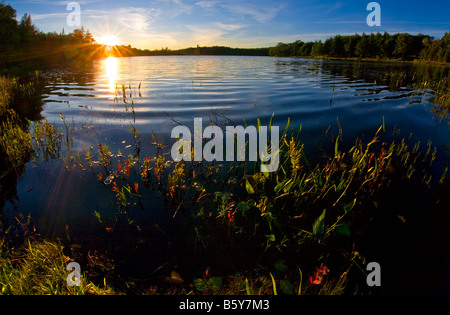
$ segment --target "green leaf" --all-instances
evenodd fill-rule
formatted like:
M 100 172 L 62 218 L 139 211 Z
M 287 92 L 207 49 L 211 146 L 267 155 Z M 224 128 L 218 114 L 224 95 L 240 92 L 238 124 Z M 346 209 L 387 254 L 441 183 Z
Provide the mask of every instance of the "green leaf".
M 101 215 L 98 211 L 94 211 L 94 216 L 98 219 L 96 220 L 100 223 L 102 223 L 101 216 Z
M 326 208 L 321 215 L 317 218 L 313 225 L 313 235 L 316 236 L 320 236 L 323 234 L 325 225 L 325 220 Z
M 276 295 L 277 295 L 277 291 L 276 284 L 275 280 L 272 274 L 270 273 L 269 272 L 272 281 L 273 289 L 273 294 Z
M 285 131 L 289 130 L 288 129 L 290 124 L 290 117 L 288 117 L 287 126 L 286 124 Z
M 250 206 L 248 202 L 242 201 L 238 204 L 237 208 L 238 210 L 239 211 L 244 212 L 250 209 Z
M 250 194 L 250 195 L 255 193 L 255 192 L 252 186 L 248 180 L 246 178 L 245 182 L 246 181 L 245 185 L 246 187 L 247 193 Z
M 288 269 L 286 265 L 284 260 L 279 260 L 274 263 L 275 270 L 281 272 L 286 271 Z
M 266 249 L 270 248 L 271 244 L 271 243 L 275 242 L 276 239 L 274 234 L 269 234 L 271 235 L 265 235 L 266 237 Z
M 247 277 L 245 280 L 246 290 L 246 294 L 249 295 L 254 295 L 253 292 L 252 288 L 251 288 Z
M 286 184 L 290 179 L 289 180 L 285 180 L 280 183 L 276 185 L 274 189 L 275 193 L 278 193 Z
M 339 153 L 339 140 L 340 136 L 338 136 L 335 143 L 335 157 L 337 157 Z
M 300 267 L 297 267 L 299 272 L 299 282 L 298 295 L 301 295 L 302 293 L 302 281 L 303 275 L 301 270 Z
M 294 183 L 294 181 L 293 180 L 289 180 L 292 182 L 286 184 L 286 185 L 283 189 L 285 193 L 288 193 L 292 187 Z
M 352 210 L 353 208 L 356 203 L 356 199 L 357 201 L 356 197 L 352 202 L 344 206 L 344 210 L 346 213 Z
M 193 283 L 194 286 L 196 290 L 201 291 L 205 291 L 209 289 L 208 284 L 206 280 L 204 279 L 198 278 L 194 278 Z
M 214 291 L 219 291 L 222 286 L 222 279 L 219 277 L 211 277 L 207 282 L 209 288 Z
M 294 293 L 294 286 L 288 281 L 284 279 L 281 279 L 280 282 L 280 288 L 285 294 L 289 295 L 293 295 Z
M 335 227 L 337 228 L 335 228 L 338 233 L 345 236 L 350 236 L 351 234 L 351 232 L 347 224 L 347 223 L 343 222 L 345 223 L 340 223 L 340 224 Z

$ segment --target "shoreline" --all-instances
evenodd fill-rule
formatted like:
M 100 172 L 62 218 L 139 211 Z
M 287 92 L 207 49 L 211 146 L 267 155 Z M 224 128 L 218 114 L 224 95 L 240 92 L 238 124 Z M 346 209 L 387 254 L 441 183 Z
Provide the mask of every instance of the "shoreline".
M 390 59 L 380 58 L 372 58 L 344 57 L 340 57 L 318 56 L 293 56 L 292 58 L 306 59 L 329 60 L 349 61 L 377 62 L 402 63 L 403 64 L 407 63 L 414 64 L 434 65 L 445 66 L 450 66 L 450 63 L 442 62 L 427 60 L 420 59 L 410 60 Z M 272 56 L 278 58 L 286 58 L 282 57 Z

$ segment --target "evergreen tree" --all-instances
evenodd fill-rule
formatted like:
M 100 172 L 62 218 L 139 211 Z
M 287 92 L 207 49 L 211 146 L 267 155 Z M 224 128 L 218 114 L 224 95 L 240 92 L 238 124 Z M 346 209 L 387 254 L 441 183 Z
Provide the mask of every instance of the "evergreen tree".
M 311 56 L 317 57 L 320 56 L 324 55 L 324 51 L 323 48 L 324 44 L 319 40 L 314 43 L 311 49 Z
M 368 37 L 364 32 L 363 34 L 356 45 L 355 50 L 355 55 L 356 55 L 361 58 L 365 57 L 367 56 L 368 42 Z

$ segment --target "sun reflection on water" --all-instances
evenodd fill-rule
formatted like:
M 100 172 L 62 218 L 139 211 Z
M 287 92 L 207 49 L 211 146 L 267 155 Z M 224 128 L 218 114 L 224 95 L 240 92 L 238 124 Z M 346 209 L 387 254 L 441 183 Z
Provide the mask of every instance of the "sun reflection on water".
M 109 82 L 108 87 L 109 85 L 109 91 L 114 93 L 116 88 L 116 84 L 118 79 L 118 61 L 116 57 L 109 57 L 104 60 L 105 77 L 106 76 L 107 77 Z

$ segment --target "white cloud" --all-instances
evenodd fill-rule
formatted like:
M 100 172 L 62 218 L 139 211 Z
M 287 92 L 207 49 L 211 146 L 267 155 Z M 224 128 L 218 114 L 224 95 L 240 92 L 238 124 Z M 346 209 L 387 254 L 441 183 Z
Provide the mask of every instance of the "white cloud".
M 239 24 L 227 24 L 219 22 L 215 22 L 217 23 L 213 23 L 213 25 L 220 29 L 224 30 L 225 31 L 234 31 L 239 30 L 245 27 L 245 25 Z
M 199 6 L 204 9 L 210 9 L 216 7 L 220 2 L 216 0 L 204 0 L 194 3 L 198 6 Z
M 250 16 L 257 21 L 261 23 L 266 23 L 270 21 L 276 17 L 278 13 L 281 9 L 281 7 L 275 7 L 261 6 L 250 4 L 245 3 L 244 1 L 239 1 L 241 2 L 227 3 L 221 4 L 221 6 L 229 11 L 234 15 L 246 17 L 244 16 Z

